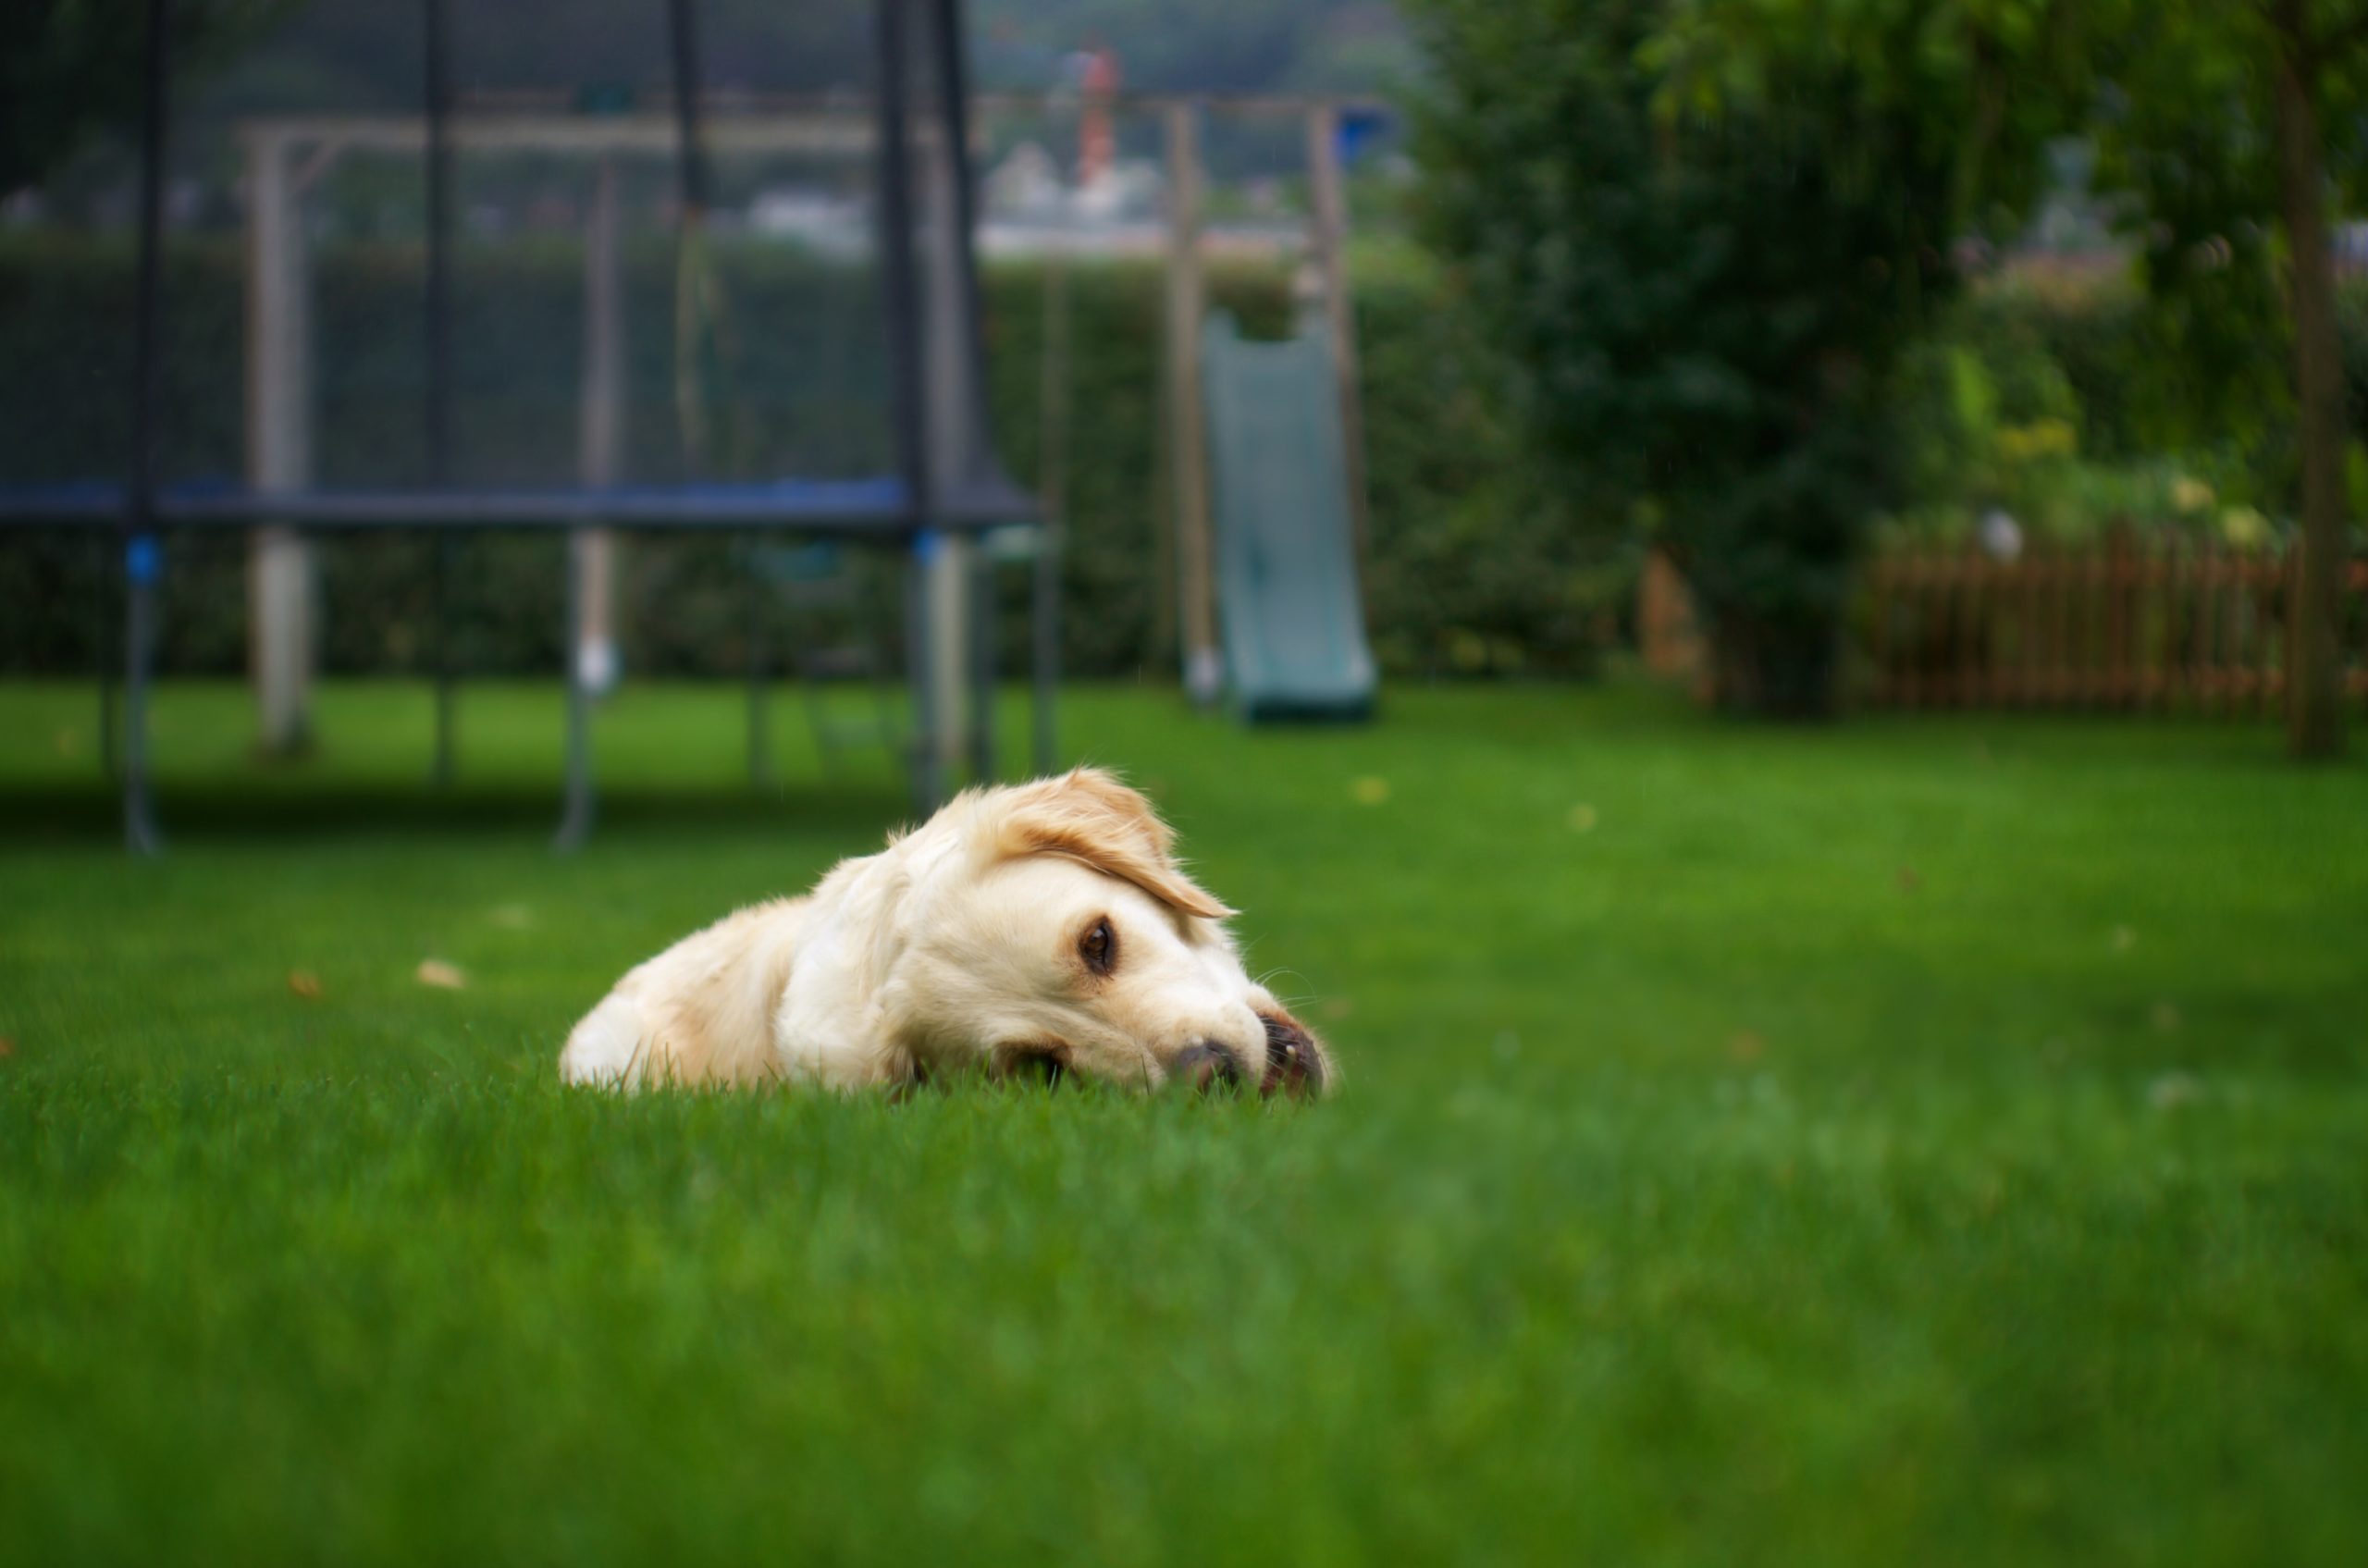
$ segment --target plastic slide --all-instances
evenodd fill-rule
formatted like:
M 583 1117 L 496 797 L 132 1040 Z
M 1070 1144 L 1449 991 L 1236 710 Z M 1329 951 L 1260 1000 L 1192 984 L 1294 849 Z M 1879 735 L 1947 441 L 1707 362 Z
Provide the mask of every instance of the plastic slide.
M 1363 627 L 1347 493 L 1339 410 L 1328 343 L 1319 330 L 1278 342 L 1244 340 L 1231 316 L 1218 314 L 1203 324 L 1202 351 L 1226 674 L 1232 705 L 1244 720 L 1363 720 L 1373 713 L 1376 674 Z

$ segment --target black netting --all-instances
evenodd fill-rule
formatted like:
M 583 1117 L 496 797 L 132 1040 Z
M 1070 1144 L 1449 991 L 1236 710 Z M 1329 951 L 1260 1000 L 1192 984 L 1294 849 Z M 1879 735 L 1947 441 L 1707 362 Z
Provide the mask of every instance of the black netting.
M 897 463 L 874 108 L 879 38 L 873 9 L 707 0 L 697 7 L 698 105 L 709 204 L 687 222 L 665 0 L 517 0 L 489 7 L 434 0 L 319 0 L 299 6 L 191 5 L 177 5 L 167 183 L 161 477 L 177 488 L 636 487 L 861 480 L 894 475 Z M 9 363 L 43 368 L 0 389 L 0 486 L 120 480 L 129 441 L 137 90 L 99 95 L 103 111 L 37 170 L 0 214 L 0 344 Z M 917 312 L 942 311 L 949 297 L 927 248 L 945 238 L 938 6 L 904 3 Z M 433 463 L 426 17 L 443 4 L 450 105 L 444 465 Z M 979 426 L 977 374 L 956 324 L 937 315 L 914 322 L 919 344 L 953 328 L 951 373 L 966 426 Z M 93 73 L 137 73 L 138 50 L 117 49 Z M 603 336 L 615 351 L 613 376 L 592 372 Z

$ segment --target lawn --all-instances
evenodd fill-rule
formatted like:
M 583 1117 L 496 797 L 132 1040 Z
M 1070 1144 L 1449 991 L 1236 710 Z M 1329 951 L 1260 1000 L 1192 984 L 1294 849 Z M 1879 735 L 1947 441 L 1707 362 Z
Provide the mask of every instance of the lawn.
M 876 845 L 899 799 L 876 759 L 820 786 L 784 702 L 786 794 L 742 785 L 735 692 L 635 689 L 602 716 L 608 816 L 583 855 L 549 854 L 559 707 L 549 690 L 473 687 L 463 706 L 463 783 L 443 799 L 422 788 L 428 706 L 416 687 L 333 688 L 316 761 L 254 766 L 237 691 L 175 687 L 157 716 L 168 857 L 133 864 L 117 849 L 84 689 L 15 685 L 0 689 L 0 1562 L 2368 1562 L 2368 767 L 2292 771 L 2267 728 L 1987 718 L 1865 721 L 1829 734 L 1721 727 L 1636 688 L 1403 691 L 1371 730 L 1245 735 L 1148 690 L 1075 693 L 1064 738 L 1155 792 L 1276 985 L 1332 1035 L 1349 1087 L 1314 1108 L 984 1088 L 884 1100 L 562 1093 L 550 1070 L 562 1032 L 624 968 L 697 923 Z M 419 983 L 426 958 L 462 970 L 461 990 Z

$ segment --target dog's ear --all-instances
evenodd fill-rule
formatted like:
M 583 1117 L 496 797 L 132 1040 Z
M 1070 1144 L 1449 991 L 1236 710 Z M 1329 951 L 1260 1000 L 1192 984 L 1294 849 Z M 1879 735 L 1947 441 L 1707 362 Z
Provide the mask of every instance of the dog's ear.
M 995 813 L 988 836 L 991 852 L 996 859 L 1036 853 L 1071 858 L 1134 884 L 1181 913 L 1217 920 L 1233 912 L 1188 878 L 1173 858 L 1174 832 L 1158 818 L 1147 798 L 1103 770 L 1081 767 L 1066 775 L 1000 792 L 985 802 Z

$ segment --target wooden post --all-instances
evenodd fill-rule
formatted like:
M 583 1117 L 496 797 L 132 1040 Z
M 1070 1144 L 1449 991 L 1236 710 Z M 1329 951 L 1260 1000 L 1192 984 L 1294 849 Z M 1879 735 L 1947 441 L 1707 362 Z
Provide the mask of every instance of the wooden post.
M 963 332 L 964 308 L 959 218 L 952 149 L 932 125 L 912 137 L 919 176 L 919 244 L 920 267 L 922 387 L 929 475 L 941 501 L 976 470 L 980 441 Z M 931 733 L 921 739 L 933 748 L 939 770 L 951 770 L 962 760 L 972 721 L 970 672 L 973 542 L 950 531 L 941 534 L 922 566 L 929 578 L 923 604 L 931 624 L 932 680 L 936 693 Z
M 1956 705 L 1967 710 L 1982 706 L 1987 698 L 1984 653 L 1987 638 L 1982 591 L 1984 561 L 1979 540 L 1967 540 L 1954 565 L 1957 579 L 1955 648 Z
M 2216 710 L 2220 689 L 2219 659 L 2219 551 L 2217 542 L 2207 536 L 2195 560 L 2197 623 L 2194 632 L 2196 668 L 2190 685 L 2197 711 Z
M 618 168 L 613 155 L 604 155 L 599 162 L 586 238 L 583 367 L 579 415 L 579 480 L 586 489 L 602 489 L 619 482 L 624 429 L 624 306 Z M 614 685 L 620 670 L 614 607 L 615 535 L 603 527 L 573 532 L 570 548 L 579 556 L 574 567 L 582 599 L 571 654 L 576 665 L 576 678 L 594 694 L 605 692 Z
M 1901 632 L 1894 659 L 1895 706 L 1911 710 L 1917 708 L 1920 692 L 1918 674 L 1921 662 L 1922 623 L 1919 589 L 1920 557 L 1908 553 L 1897 562 L 1893 579 Z
M 2253 562 L 2253 620 L 2257 675 L 2254 684 L 2256 714 L 2267 714 L 2274 698 L 2283 698 L 2287 687 L 2285 672 L 2286 638 L 2292 627 L 2297 563 L 2291 546 L 2284 555 L 2262 555 Z
M 1322 278 L 1326 325 L 1338 391 L 1346 486 L 1360 584 L 1369 543 L 1369 521 L 1358 356 L 1347 256 L 1348 214 L 1338 156 L 1339 119 L 1337 105 L 1323 103 L 1308 110 L 1306 133 L 1313 210 L 1311 228 L 1313 257 Z
M 2219 597 L 2214 590 L 2214 581 L 2219 574 L 2219 547 L 2206 535 L 2202 546 L 2188 558 L 2188 574 L 2195 586 L 2195 624 L 2187 646 L 2193 649 L 2188 668 L 2188 701 L 2200 714 L 2212 711 L 2212 693 L 2219 681 Z
M 1869 661 L 1873 672 L 1868 698 L 1872 706 L 1885 707 L 1891 702 L 1891 683 L 1889 626 L 1891 607 L 1889 594 L 1892 557 L 1879 553 L 1868 562 L 1866 573 L 1869 608 Z M 1648 557 L 1646 568 L 1648 585 L 1653 561 Z
M 2329 40 L 2323 7 L 2300 0 L 2276 0 L 2266 7 L 2277 202 L 2287 241 L 2295 360 L 2296 425 L 2300 468 L 2301 537 L 2289 552 L 2285 603 L 2288 648 L 2283 669 L 2289 753 L 2299 760 L 2325 760 L 2342 755 L 2345 714 L 2340 695 L 2340 578 L 2344 568 L 2346 419 L 2337 290 L 2325 207 L 2328 199 L 2323 101 L 2351 46 Z
M 1198 105 L 1180 101 L 1166 106 L 1164 116 L 1167 170 L 1166 348 L 1170 468 L 1173 475 L 1185 684 L 1192 700 L 1204 707 L 1215 703 L 1221 684 L 1222 663 L 1218 648 L 1200 370 L 1200 333 L 1205 304 L 1198 248 L 1201 222 L 1200 167 L 1197 147 Z
M 1039 399 L 1039 498 L 1042 512 L 1031 570 L 1032 733 L 1031 760 L 1035 773 L 1048 775 L 1056 770 L 1057 746 L 1054 696 L 1058 678 L 1061 551 L 1067 509 L 1067 491 L 1071 383 L 1069 330 L 1068 237 L 1064 233 L 1044 259 Z
M 2252 572 L 2253 557 L 2249 549 L 2233 549 L 2227 562 L 2227 644 L 2230 698 L 2226 711 L 2231 717 L 2243 715 L 2253 698 L 2256 683 L 2255 644 L 2259 606 L 2255 599 Z
M 2132 672 L 2132 708 L 2141 710 L 2158 707 L 2162 694 L 2159 651 L 2161 640 L 2154 603 L 2161 540 L 2157 537 L 2138 534 L 2133 528 L 2130 586 L 2128 591 Z
M 2019 642 L 2016 679 L 2016 703 L 2023 708 L 2036 708 L 2041 702 L 2043 659 L 2041 631 L 2043 605 L 2040 567 L 2041 548 L 2036 540 L 2026 541 L 2015 562 L 2019 583 Z
M 249 192 L 246 323 L 246 441 L 249 482 L 259 491 L 299 491 L 311 479 L 310 287 L 290 140 L 266 130 L 250 134 L 245 144 Z M 251 534 L 249 572 L 250 672 L 258 711 L 260 748 L 268 755 L 291 755 L 306 749 L 311 740 L 310 699 L 314 660 L 314 580 L 309 545 L 298 529 L 276 525 Z
M 2105 637 L 2103 693 L 2107 707 L 2131 707 L 2135 685 L 2132 674 L 2132 648 L 2134 630 L 2131 586 L 2134 540 L 2128 520 L 2117 516 L 2108 525 L 2103 557 Z

